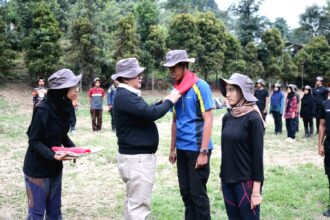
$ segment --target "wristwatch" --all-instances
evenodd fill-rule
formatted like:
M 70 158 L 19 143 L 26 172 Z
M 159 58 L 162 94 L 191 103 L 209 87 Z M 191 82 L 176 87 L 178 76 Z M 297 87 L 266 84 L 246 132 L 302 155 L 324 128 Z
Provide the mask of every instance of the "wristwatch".
M 200 151 L 201 154 L 206 155 L 207 155 L 209 151 L 208 148 L 201 148 Z

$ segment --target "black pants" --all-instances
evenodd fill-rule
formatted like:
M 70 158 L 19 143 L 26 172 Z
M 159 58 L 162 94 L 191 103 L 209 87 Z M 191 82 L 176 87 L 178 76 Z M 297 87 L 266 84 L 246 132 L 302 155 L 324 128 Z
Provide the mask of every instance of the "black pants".
M 251 204 L 250 204 L 253 185 L 252 179 L 248 181 L 246 181 L 235 183 L 226 183 L 221 180 L 221 187 L 224 199 L 228 219 L 233 220 L 260 220 L 260 204 L 253 209 L 251 209 Z
M 199 152 L 182 150 L 177 150 L 177 168 L 178 176 L 180 191 L 185 207 L 185 220 L 207 220 L 211 219 L 210 214 L 210 205 L 206 186 L 210 172 L 210 162 L 203 168 L 195 169 L 196 162 Z M 209 152 L 208 156 L 209 160 L 210 160 L 211 152 Z
M 292 119 L 286 119 L 286 125 L 287 133 L 287 137 L 294 139 L 295 139 L 296 129 L 297 129 L 296 124 L 296 118 Z
M 109 110 L 109 111 L 111 119 L 111 123 L 112 131 L 115 131 L 116 129 L 114 121 L 114 116 L 113 109 Z
M 275 133 L 282 133 L 282 114 L 280 112 L 276 111 L 272 111 L 272 114 L 274 119 L 275 129 Z
M 317 134 L 319 132 L 320 118 L 316 118 L 316 128 Z
M 311 117 L 309 118 L 303 118 L 304 127 L 305 131 L 305 133 L 307 132 L 308 134 L 312 134 L 313 130 L 313 118 Z
M 102 111 L 104 110 L 100 109 L 91 109 L 90 111 L 92 119 L 92 127 L 93 131 L 97 131 L 101 130 L 102 126 Z

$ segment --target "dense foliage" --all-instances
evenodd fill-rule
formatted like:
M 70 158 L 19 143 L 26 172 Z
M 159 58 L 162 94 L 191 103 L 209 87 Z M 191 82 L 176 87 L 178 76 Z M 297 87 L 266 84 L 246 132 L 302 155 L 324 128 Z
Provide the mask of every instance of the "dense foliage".
M 198 75 L 211 83 L 221 76 L 227 77 L 234 72 L 241 72 L 247 74 L 254 79 L 262 77 L 271 84 L 278 80 L 285 82 L 311 82 L 318 74 L 330 79 L 330 54 L 329 50 L 330 30 L 330 3 L 324 7 L 312 5 L 300 16 L 300 27 L 291 30 L 284 18 L 278 18 L 272 23 L 268 18 L 259 15 L 259 8 L 263 2 L 259 0 L 241 0 L 226 11 L 220 11 L 214 0 L 201 1 L 191 0 L 51 0 L 12 0 L 0 2 L 0 78 L 11 80 L 10 73 L 15 72 L 22 76 L 29 76 L 32 83 L 40 76 L 47 77 L 58 68 L 67 67 L 78 73 L 84 74 L 83 82 L 86 86 L 91 83 L 92 78 L 98 76 L 107 84 L 115 69 L 115 63 L 120 59 L 135 56 L 147 68 L 145 72 L 145 87 L 154 89 L 157 80 L 167 81 L 167 71 L 162 65 L 166 51 L 173 49 L 186 49 L 191 57 L 195 57 L 197 62 L 190 67 L 199 74 Z M 296 46 L 304 48 L 298 51 L 292 49 Z

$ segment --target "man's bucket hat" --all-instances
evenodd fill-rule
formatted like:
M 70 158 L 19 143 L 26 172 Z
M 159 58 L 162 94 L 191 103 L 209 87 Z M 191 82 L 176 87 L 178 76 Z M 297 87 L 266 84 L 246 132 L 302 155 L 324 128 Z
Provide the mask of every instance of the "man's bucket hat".
M 220 86 L 220 91 L 222 94 L 222 95 L 226 97 L 226 84 L 236 85 L 240 87 L 241 90 L 246 101 L 253 102 L 259 101 L 258 100 L 253 94 L 254 88 L 254 84 L 252 80 L 249 77 L 239 73 L 233 73 L 230 78 L 226 80 L 227 79 L 220 78 L 219 82 Z
M 96 77 L 95 79 L 94 77 L 94 83 L 98 81 L 101 82 L 100 78 Z
M 166 62 L 162 65 L 165 67 L 172 67 L 179 63 L 184 62 L 193 63 L 195 62 L 195 58 L 188 58 L 187 52 L 184 50 L 172 50 L 168 52 L 167 51 L 166 58 Z
M 113 80 L 118 80 L 116 79 L 120 77 L 127 78 L 134 78 L 145 70 L 145 68 L 144 67 L 140 67 L 138 60 L 135 58 L 126 58 L 128 59 L 123 59 L 118 61 L 116 64 L 116 73 L 111 76 L 112 81 Z
M 75 76 L 73 72 L 69 69 L 61 69 L 51 75 L 48 79 L 48 84 L 50 89 L 60 89 L 69 88 L 77 85 L 80 81 L 82 77 L 82 74 Z
M 317 78 L 316 76 L 316 81 L 323 81 L 325 79 L 323 77 L 319 76 Z
M 263 79 L 258 79 L 256 83 L 257 84 L 262 84 L 264 87 L 265 84 Z

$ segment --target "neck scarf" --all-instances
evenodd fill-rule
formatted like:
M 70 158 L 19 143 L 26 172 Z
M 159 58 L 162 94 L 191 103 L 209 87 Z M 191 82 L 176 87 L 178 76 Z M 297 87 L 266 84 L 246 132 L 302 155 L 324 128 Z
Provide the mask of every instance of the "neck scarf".
M 238 118 L 243 116 L 253 111 L 256 111 L 259 115 L 263 123 L 263 126 L 266 127 L 266 125 L 265 121 L 264 121 L 260 111 L 256 104 L 253 102 L 249 102 L 247 101 L 242 97 L 240 101 L 234 106 L 231 109 L 231 113 L 233 117 Z
M 180 94 L 182 95 L 190 89 L 199 79 L 195 74 L 189 71 L 186 71 L 185 74 L 182 79 L 181 82 L 177 82 L 174 84 L 174 88 L 179 91 Z

